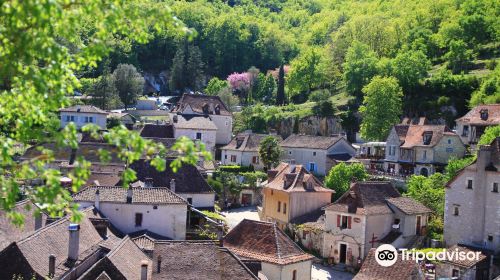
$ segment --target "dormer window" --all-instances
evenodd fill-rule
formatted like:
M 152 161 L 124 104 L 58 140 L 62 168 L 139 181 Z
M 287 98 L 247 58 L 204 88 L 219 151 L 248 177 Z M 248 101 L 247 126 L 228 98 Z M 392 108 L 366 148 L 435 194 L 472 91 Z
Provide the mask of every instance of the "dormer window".
M 202 108 L 204 114 L 209 114 L 209 105 L 205 103 Z
M 239 149 L 243 143 L 243 139 L 239 138 L 236 140 L 236 149 Z
M 432 133 L 431 131 L 427 131 L 423 133 L 423 144 L 425 145 L 429 145 L 431 141 L 432 137 Z
M 216 105 L 214 111 L 215 109 L 215 114 L 218 115 L 220 115 L 220 105 Z
M 485 121 L 486 120 L 488 119 L 488 109 L 482 109 L 480 112 L 480 118 Z

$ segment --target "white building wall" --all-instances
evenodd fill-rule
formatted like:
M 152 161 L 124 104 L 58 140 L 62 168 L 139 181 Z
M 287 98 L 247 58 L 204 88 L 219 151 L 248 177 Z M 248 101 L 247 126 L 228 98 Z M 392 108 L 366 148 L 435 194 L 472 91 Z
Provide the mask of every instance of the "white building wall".
M 231 141 L 232 137 L 232 116 L 212 115 L 209 116 L 217 127 L 217 130 L 215 143 L 219 145 L 225 145 L 229 143 Z
M 195 208 L 200 207 L 214 207 L 215 203 L 215 193 L 175 193 L 178 195 L 183 198 L 187 200 L 190 198 L 192 199 L 192 204 Z
M 196 140 L 196 135 L 198 133 L 202 133 L 201 140 L 206 146 L 207 151 L 214 152 L 215 143 L 216 135 L 216 131 L 214 130 L 191 129 L 176 128 L 174 124 L 174 130 L 175 138 L 178 138 L 182 136 L 185 136 L 193 140 Z
M 90 113 L 72 112 L 60 112 L 60 116 L 61 128 L 64 128 L 67 124 L 71 122 L 72 121 L 68 121 L 67 117 L 69 116 L 73 116 L 74 118 L 74 122 L 78 129 L 84 126 L 85 125 L 90 124 L 90 122 L 85 122 L 85 117 L 91 117 L 93 118 L 93 122 L 91 123 L 95 124 L 104 129 L 106 129 L 106 127 L 107 115 L 103 114 Z
M 305 261 L 301 262 L 287 265 L 279 265 L 262 262 L 262 273 L 270 280 L 291 280 L 293 276 L 293 271 L 296 271 L 297 280 L 311 280 L 311 271 L 312 261 Z
M 116 228 L 126 234 L 142 230 L 148 230 L 157 234 L 171 238 L 175 240 L 184 240 L 186 236 L 187 206 L 184 204 L 177 204 L 157 205 L 157 209 L 153 209 L 153 204 L 135 204 L 100 202 L 99 209 L 101 213 L 105 215 Z M 135 226 L 135 213 L 142 213 L 143 217 L 142 226 L 138 227 Z M 94 202 L 80 202 L 81 209 L 94 205 Z
M 313 173 L 321 175 L 326 175 L 326 150 L 315 149 L 297 148 L 289 148 L 283 147 L 283 151 L 282 158 L 286 161 L 295 160 L 295 163 L 305 166 L 307 170 L 311 171 Z M 310 163 L 314 163 L 316 167 L 314 171 L 309 170 Z

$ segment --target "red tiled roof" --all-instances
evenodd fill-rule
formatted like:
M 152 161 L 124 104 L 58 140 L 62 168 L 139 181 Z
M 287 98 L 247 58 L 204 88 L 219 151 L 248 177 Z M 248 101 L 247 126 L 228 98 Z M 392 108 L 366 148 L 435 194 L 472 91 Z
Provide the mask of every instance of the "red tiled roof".
M 328 210 L 347 213 L 354 213 L 363 215 L 380 214 L 392 213 L 386 201 L 387 199 L 400 197 L 401 195 L 390 182 L 370 181 L 358 182 L 352 184 L 349 190 L 345 193 L 335 202 L 325 207 L 325 210 Z
M 402 148 L 412 148 L 416 146 L 432 147 L 439 143 L 439 142 L 444 135 L 453 135 L 458 136 L 447 127 L 448 126 L 442 125 L 411 125 L 408 129 Z M 423 137 L 424 133 L 428 133 L 432 136 L 429 144 L 423 144 Z
M 491 125 L 500 124 L 500 104 L 491 104 L 487 105 L 481 105 L 477 106 L 470 110 L 467 114 L 462 117 L 457 119 L 456 121 L 474 125 Z M 481 119 L 481 111 L 487 110 L 488 116 L 486 120 Z
M 242 259 L 249 259 L 282 265 L 305 261 L 313 259 L 314 257 L 304 252 L 280 229 L 273 223 L 248 220 L 244 219 L 223 238 L 223 246 L 231 250 Z
M 423 274 L 420 270 L 417 263 L 413 260 L 402 260 L 400 255 L 395 264 L 391 266 L 387 267 L 382 266 L 378 264 L 375 258 L 375 253 L 376 249 L 372 248 L 369 252 L 362 265 L 360 270 L 353 280 L 385 280 L 389 279 L 400 280 L 423 280 L 424 278 Z
M 482 253 L 481 254 L 480 252 L 478 260 L 473 260 L 466 258 L 462 259 L 464 260 L 456 259 L 448 260 L 444 261 L 444 262 L 466 268 L 470 268 L 482 261 L 483 261 L 488 257 Z M 454 251 L 459 252 L 463 252 L 466 254 L 470 252 L 477 252 L 464 246 L 456 245 L 454 245 L 446 250 L 449 252 L 453 252 Z
M 217 96 L 212 96 L 197 94 L 183 94 L 176 107 L 173 108 L 172 112 L 183 112 L 186 107 L 190 106 L 192 110 L 196 113 L 200 114 L 222 115 L 230 116 L 231 114 L 230 112 L 222 100 Z M 207 105 L 208 111 L 204 111 L 203 107 Z M 217 114 L 216 107 L 220 108 L 219 109 L 219 113 Z
M 288 192 L 324 192 L 333 193 L 336 191 L 323 187 L 321 182 L 301 165 L 293 165 L 286 163 L 281 163 L 274 169 L 270 172 L 276 172 L 275 177 L 269 180 L 265 187 Z
M 146 204 L 188 204 L 185 200 L 178 196 L 167 188 L 133 187 L 128 188 L 132 191 L 132 198 L 131 203 Z M 127 196 L 128 190 L 120 186 L 92 186 L 84 189 L 73 195 L 73 199 L 75 202 L 86 201 L 95 201 L 96 191 L 99 191 L 100 202 L 127 203 Z

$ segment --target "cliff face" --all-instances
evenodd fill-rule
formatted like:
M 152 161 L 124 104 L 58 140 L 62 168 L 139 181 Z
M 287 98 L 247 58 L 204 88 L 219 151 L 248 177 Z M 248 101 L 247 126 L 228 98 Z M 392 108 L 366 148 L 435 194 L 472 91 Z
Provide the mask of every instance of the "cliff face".
M 289 118 L 282 120 L 274 125 L 273 127 L 281 137 L 285 138 L 294 133 L 310 135 L 328 136 L 330 135 L 344 133 L 343 129 L 338 118 L 332 117 L 326 117 L 324 118 L 316 116 L 310 116 L 298 120 L 293 118 Z

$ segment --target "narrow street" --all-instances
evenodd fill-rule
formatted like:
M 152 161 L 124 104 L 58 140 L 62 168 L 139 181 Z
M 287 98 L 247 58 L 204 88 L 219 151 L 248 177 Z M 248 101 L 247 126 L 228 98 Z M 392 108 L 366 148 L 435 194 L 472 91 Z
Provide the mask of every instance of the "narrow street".
M 229 228 L 231 229 L 237 225 L 238 223 L 244 219 L 247 219 L 259 221 L 259 217 L 257 211 L 256 206 L 252 206 L 248 207 L 243 207 L 223 212 L 222 213 L 226 218 L 227 223 Z
M 350 273 L 336 270 L 335 271 L 332 267 L 324 266 L 320 264 L 313 264 L 312 268 L 311 277 L 312 280 L 349 280 L 353 279 L 354 275 Z

